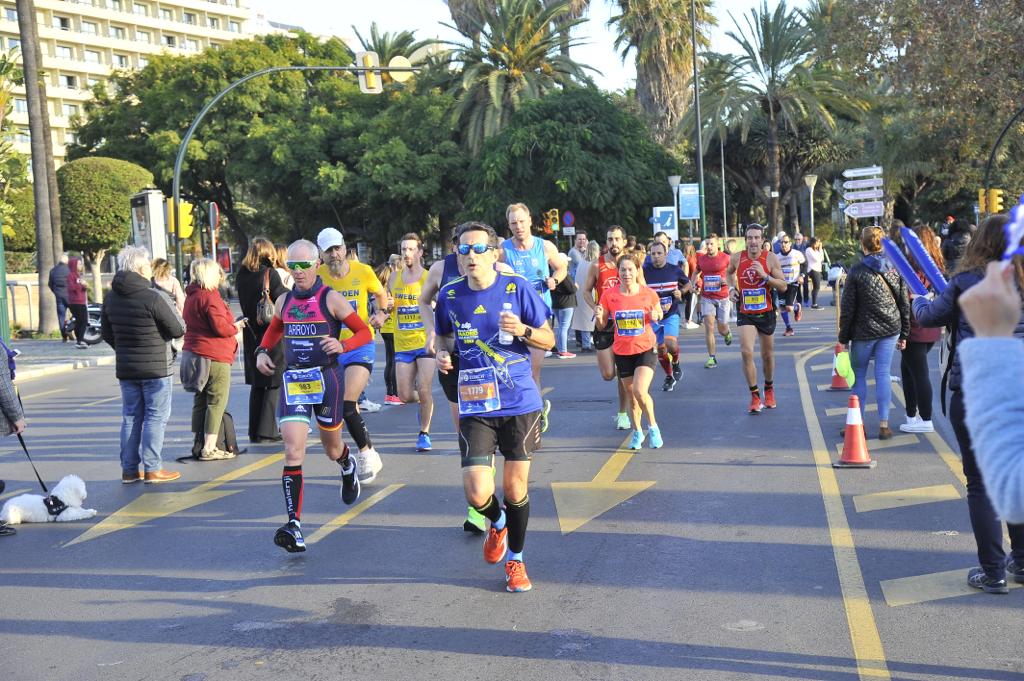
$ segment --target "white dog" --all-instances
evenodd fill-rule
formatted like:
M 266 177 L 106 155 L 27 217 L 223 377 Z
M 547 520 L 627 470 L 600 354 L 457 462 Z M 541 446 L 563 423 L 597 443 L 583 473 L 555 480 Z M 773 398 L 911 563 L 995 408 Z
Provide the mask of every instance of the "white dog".
M 85 482 L 76 475 L 68 475 L 61 479 L 59 483 L 53 488 L 49 497 L 33 494 L 23 494 L 7 500 L 0 511 L 0 521 L 13 525 L 29 522 L 69 522 L 87 519 L 96 515 L 97 511 L 93 509 L 83 509 L 82 505 L 87 497 Z

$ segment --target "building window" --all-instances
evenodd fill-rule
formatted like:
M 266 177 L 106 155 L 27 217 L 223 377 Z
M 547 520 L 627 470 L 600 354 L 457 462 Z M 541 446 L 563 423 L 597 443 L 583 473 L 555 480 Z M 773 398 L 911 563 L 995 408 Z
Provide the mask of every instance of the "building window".
M 183 14 L 183 21 L 185 24 L 196 25 L 197 23 L 197 16 L 195 13 L 185 12 Z
M 212 29 L 220 30 L 220 19 L 215 17 L 208 17 L 208 26 Z
M 107 0 L 110 9 L 117 11 L 123 11 L 123 7 L 122 0 Z
M 81 29 L 82 33 L 92 35 L 98 35 L 98 24 L 94 22 L 86 21 L 81 21 Z
M 139 3 L 133 3 L 133 14 L 145 16 L 149 16 L 149 9 L 146 5 Z
M 8 39 L 8 47 L 13 50 L 20 48 L 20 39 L 12 37 Z
M 142 69 L 148 66 L 148 61 L 147 57 L 139 56 L 137 60 L 139 69 Z
M 17 22 L 18 18 L 16 9 L 12 8 L 5 8 L 5 20 L 13 22 Z
M 240 23 L 236 21 L 228 21 L 228 28 L 229 32 L 238 33 L 240 32 Z
M 15 113 L 23 114 L 27 114 L 28 112 L 27 100 L 25 99 L 16 98 L 14 101 L 14 109 Z
M 54 16 L 52 22 L 52 27 L 59 30 L 70 31 L 71 29 L 71 22 L 70 18 L 58 16 Z
M 215 50 L 219 50 L 221 47 L 221 45 L 216 43 L 211 42 L 209 45 L 210 48 Z
M 86 49 L 84 52 L 84 60 L 88 63 L 92 63 L 97 64 L 101 63 L 101 56 L 98 51 Z
M 78 140 L 77 134 L 70 131 L 65 131 L 65 144 L 77 144 Z
M 167 35 L 163 37 L 164 45 L 167 47 L 176 47 L 176 37 Z
M 24 144 L 30 144 L 31 140 L 28 128 L 19 128 L 16 134 L 16 142 Z
M 130 62 L 128 56 L 117 54 L 113 54 L 113 63 L 115 67 L 120 68 L 130 68 Z
M 137 30 L 135 36 L 137 42 L 151 43 L 151 33 L 147 31 Z
M 103 80 L 99 78 L 93 77 L 87 77 L 87 86 L 91 89 L 98 85 L 103 85 Z
M 74 59 L 74 55 L 72 47 L 57 45 L 55 48 L 55 57 L 62 59 L 69 60 Z
M 67 118 L 71 118 L 79 114 L 79 106 L 76 104 L 63 104 L 63 115 Z
M 72 89 L 77 89 L 77 77 L 73 75 L 60 75 L 58 81 L 60 86 L 65 88 Z
M 123 27 L 111 26 L 109 30 L 109 37 L 122 40 L 125 39 L 126 33 L 125 29 Z
M 196 52 L 200 51 L 199 41 L 194 39 L 186 39 L 186 50 Z
M 173 10 L 164 8 L 160 10 L 160 18 L 165 21 L 174 21 L 174 14 Z

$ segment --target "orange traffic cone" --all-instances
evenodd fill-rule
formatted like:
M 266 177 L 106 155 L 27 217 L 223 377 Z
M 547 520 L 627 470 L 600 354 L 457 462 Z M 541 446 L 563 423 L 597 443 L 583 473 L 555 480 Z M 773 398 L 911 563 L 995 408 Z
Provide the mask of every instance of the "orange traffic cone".
M 862 419 L 859 406 L 859 398 L 855 395 L 851 395 L 849 399 L 843 451 L 840 460 L 832 465 L 837 468 L 872 468 L 876 467 L 876 462 L 871 459 L 867 448 Z
M 829 390 L 836 391 L 849 391 L 851 388 L 846 379 L 839 375 L 835 367 L 835 358 L 842 350 L 842 345 L 837 342 L 834 351 L 833 374 Z

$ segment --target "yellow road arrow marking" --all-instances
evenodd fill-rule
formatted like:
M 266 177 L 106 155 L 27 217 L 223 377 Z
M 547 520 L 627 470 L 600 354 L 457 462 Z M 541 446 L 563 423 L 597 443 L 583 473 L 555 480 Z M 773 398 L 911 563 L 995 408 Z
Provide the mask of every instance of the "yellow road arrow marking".
M 214 491 L 219 486 L 283 460 L 283 452 L 268 456 L 199 485 L 185 492 L 159 493 L 144 493 L 136 499 L 108 516 L 65 545 L 68 546 L 86 541 L 114 532 L 134 527 L 144 522 L 169 515 L 237 493 L 242 490 Z
M 626 448 L 630 436 L 628 436 L 616 451 L 605 463 L 591 482 L 555 482 L 551 485 L 561 532 L 567 534 L 576 530 L 595 518 L 654 485 L 656 481 L 618 481 L 618 477 L 632 458 L 635 452 Z

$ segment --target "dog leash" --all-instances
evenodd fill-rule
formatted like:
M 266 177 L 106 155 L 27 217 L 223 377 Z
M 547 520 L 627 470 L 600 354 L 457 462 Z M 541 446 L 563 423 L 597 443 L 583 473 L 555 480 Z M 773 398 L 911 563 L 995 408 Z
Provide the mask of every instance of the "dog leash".
M 49 496 L 50 492 L 42 480 L 32 460 L 27 448 L 23 435 L 19 432 L 17 436 L 23 450 L 30 463 L 37 478 L 45 494 Z

